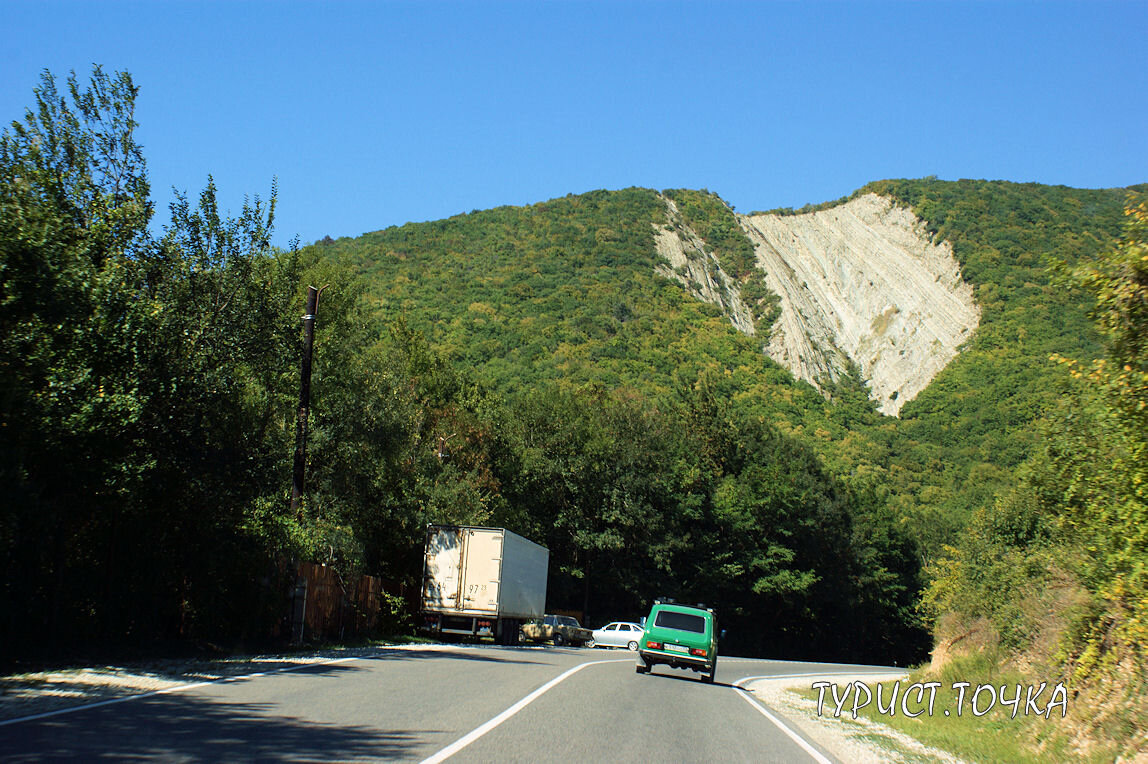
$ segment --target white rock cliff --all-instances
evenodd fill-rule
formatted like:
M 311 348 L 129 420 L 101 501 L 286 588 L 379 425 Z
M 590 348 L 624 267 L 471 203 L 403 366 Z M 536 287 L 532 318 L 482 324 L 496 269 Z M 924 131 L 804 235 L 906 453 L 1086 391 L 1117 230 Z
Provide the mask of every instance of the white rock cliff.
M 980 323 L 980 308 L 974 303 L 972 287 L 962 280 L 960 267 L 948 242 L 934 243 L 912 212 L 872 193 L 828 210 L 806 214 L 737 216 L 754 248 L 769 289 L 781 298 L 781 315 L 772 327 L 765 353 L 818 388 L 843 376 L 851 360 L 858 368 L 882 414 L 895 416 L 952 360 Z M 739 297 L 736 283 L 723 272 L 695 234 L 683 226 L 671 201 L 667 200 L 667 225 L 655 231 L 658 249 L 673 267 L 658 270 L 682 282 L 696 297 L 722 306 L 736 328 L 750 335 L 754 332 L 749 310 Z
M 733 325 L 741 332 L 753 336 L 755 331 L 752 313 L 742 300 L 736 282 L 724 272 L 715 256 L 707 250 L 704 243 L 691 228 L 684 224 L 673 201 L 663 196 L 667 209 L 667 225 L 655 226 L 655 242 L 659 253 L 669 262 L 669 266 L 658 266 L 657 272 L 682 284 L 688 292 L 698 299 L 721 307 Z

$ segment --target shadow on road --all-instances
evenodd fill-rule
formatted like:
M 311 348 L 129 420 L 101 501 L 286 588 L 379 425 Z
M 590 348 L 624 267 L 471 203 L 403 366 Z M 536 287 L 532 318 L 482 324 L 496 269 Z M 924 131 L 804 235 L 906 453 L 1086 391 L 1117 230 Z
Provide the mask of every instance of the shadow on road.
M 662 679 L 668 679 L 693 683 L 708 687 L 737 688 L 733 685 L 715 680 L 712 684 L 702 681 L 701 674 L 694 675 L 688 674 L 675 674 L 657 673 L 653 670 L 644 676 Z
M 457 731 L 427 728 L 388 727 L 311 721 L 307 712 L 294 711 L 289 716 L 273 703 L 236 703 L 201 698 L 194 690 L 180 691 L 187 683 L 206 682 L 229 684 L 245 683 L 268 674 L 283 676 L 289 689 L 289 677 L 345 676 L 369 670 L 375 661 L 413 662 L 426 660 L 546 665 L 543 654 L 516 649 L 381 648 L 349 654 L 309 656 L 310 663 L 293 662 L 291 657 L 262 658 L 192 666 L 172 664 L 147 673 L 137 668 L 131 678 L 152 680 L 151 695 L 144 686 L 98 684 L 99 671 L 52 677 L 51 690 L 60 702 L 54 707 L 23 708 L 15 717 L 74 708 L 66 713 L 10 722 L 0 727 L 0 759 L 7 762 L 159 759 L 192 762 L 243 761 L 325 761 L 419 759 L 449 743 Z M 9 678 L 5 692 L 15 687 L 15 678 Z
M 527 659 L 528 652 L 511 648 L 501 648 L 497 650 L 477 649 L 441 650 L 398 649 L 378 648 L 373 655 L 362 656 L 361 660 L 420 660 L 432 658 L 448 658 L 458 660 L 535 665 L 542 661 Z
M 65 671 L 7 677 L 0 677 L 0 721 L 84 706 L 88 704 L 121 700 L 160 691 L 170 691 L 186 684 L 205 682 L 245 682 L 269 674 L 295 674 L 303 676 L 317 676 L 341 674 L 364 670 L 355 663 L 374 661 L 420 661 L 430 659 L 537 665 L 544 662 L 530 658 L 530 651 L 509 649 L 493 651 L 474 649 L 372 648 L 368 650 L 338 651 L 303 658 L 286 656 L 212 661 L 158 662 L 144 666 Z
M 86 711 L 81 724 L 76 716 L 68 715 L 0 728 L 0 746 L 5 761 L 26 762 L 52 760 L 134 760 L 146 758 L 192 762 L 243 761 L 334 761 L 407 758 L 419 755 L 413 749 L 433 744 L 443 731 L 398 729 L 384 730 L 310 723 L 293 718 L 272 715 L 265 704 L 235 704 L 202 701 L 185 694 L 152 697 L 127 705 L 107 706 Z

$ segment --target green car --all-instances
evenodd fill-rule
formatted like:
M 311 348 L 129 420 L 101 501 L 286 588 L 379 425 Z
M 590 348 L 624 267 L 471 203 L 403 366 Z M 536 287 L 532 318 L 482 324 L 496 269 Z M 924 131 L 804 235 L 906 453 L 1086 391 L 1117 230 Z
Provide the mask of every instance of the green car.
M 703 681 L 710 684 L 714 681 L 718 652 L 718 635 L 716 614 L 708 607 L 679 605 L 670 600 L 656 600 L 646 621 L 643 635 L 639 647 L 636 671 L 640 674 L 648 673 L 653 666 L 661 664 L 674 668 L 687 668 L 697 672 L 704 672 Z

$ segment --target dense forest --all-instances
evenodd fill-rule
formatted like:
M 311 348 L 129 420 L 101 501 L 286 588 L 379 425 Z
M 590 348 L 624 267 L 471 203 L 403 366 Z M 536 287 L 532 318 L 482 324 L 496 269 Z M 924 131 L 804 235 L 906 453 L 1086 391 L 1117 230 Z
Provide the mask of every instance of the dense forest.
M 1102 355 L 1101 340 L 1089 317 L 1090 293 L 1062 278 L 1063 268 L 1094 260 L 1120 236 L 1130 189 L 1095 191 L 983 181 L 926 181 L 877 181 L 852 194 L 880 193 L 912 208 L 927 223 L 931 234 L 950 242 L 983 311 L 981 326 L 962 354 L 895 420 L 877 415 L 857 375 L 833 391 L 831 404 L 762 354 L 773 310 L 750 247 L 729 206 L 708 191 L 668 190 L 665 194 L 760 309 L 758 338 L 738 334 L 717 306 L 695 300 L 654 271 L 662 260 L 650 243 L 651 224 L 664 222 L 664 204 L 653 190 L 598 191 L 523 207 L 507 207 L 321 243 L 311 248 L 362 273 L 373 312 L 385 320 L 399 318 L 426 337 L 446 360 L 510 400 L 545 383 L 631 388 L 651 400 L 662 400 L 710 375 L 722 400 L 763 419 L 813 449 L 834 476 L 868 481 L 884 492 L 928 561 L 963 530 L 975 508 L 1013 484 L 1015 468 L 1031 454 L 1037 436 L 1035 424 L 1065 392 L 1070 381 L 1049 359 L 1054 352 L 1088 360 Z
M 427 522 L 503 525 L 551 549 L 549 607 L 581 610 L 591 624 L 638 616 L 657 595 L 703 600 L 719 608 L 734 653 L 890 663 L 924 661 L 932 644 L 976 622 L 986 623 L 1006 651 L 1021 655 L 1051 633 L 1050 669 L 1083 682 L 1119 667 L 1143 670 L 1145 603 L 1146 272 L 1144 187 L 1096 191 L 990 181 L 884 180 L 863 187 L 913 209 L 935 238 L 950 242 L 983 311 L 981 326 L 962 352 L 896 419 L 879 415 L 857 373 L 822 394 L 770 360 L 762 349 L 776 310 L 732 209 L 706 189 L 592 191 L 522 207 L 505 207 L 282 250 L 270 245 L 278 190 L 249 202 L 235 218 L 220 213 L 212 179 L 197 196 L 179 195 L 159 233 L 134 117 L 137 90 L 129 76 L 96 70 L 88 82 L 43 76 L 32 108 L 0 137 L 0 317 L 9 331 L 0 356 L 0 476 L 9 493 L 0 514 L 0 638 L 12 663 L 167 646 L 251 647 L 281 639 L 293 561 L 308 560 L 384 579 L 388 631 L 411 630 Z M 652 226 L 663 222 L 669 197 L 754 307 L 757 337 L 736 332 L 720 307 L 700 302 L 659 273 Z M 325 286 L 318 311 L 305 496 L 299 512 L 289 508 L 302 339 L 300 320 L 307 285 Z
M 9 660 L 160 644 L 251 645 L 281 635 L 292 560 L 313 560 L 388 581 L 389 628 L 409 628 L 413 613 L 402 593 L 418 589 L 423 528 L 430 521 L 509 526 L 551 548 L 551 605 L 583 609 L 591 622 L 636 614 L 659 594 L 717 603 L 739 650 L 904 660 L 922 655 L 929 638 L 913 607 L 920 586 L 918 553 L 875 490 L 836 478 L 810 448 L 752 407 L 736 405 L 729 368 L 821 406 L 824 399 L 799 385 L 728 329 L 723 317 L 647 271 L 654 197 L 643 190 L 562 200 L 532 219 L 492 212 L 507 228 L 495 236 L 456 236 L 451 247 L 476 251 L 472 274 L 446 262 L 411 272 L 412 281 L 437 272 L 444 282 L 426 286 L 463 311 L 443 312 L 433 322 L 485 332 L 482 338 L 450 338 L 412 310 L 379 310 L 371 279 L 325 245 L 284 251 L 269 246 L 277 189 L 231 218 L 220 214 L 211 177 L 197 198 L 179 197 L 160 236 L 153 233 L 146 164 L 134 136 L 135 88 L 129 76 L 95 72 L 86 87 L 73 76 L 62 91 L 47 73 L 24 121 L 13 123 L 0 144 L 4 317 L 12 331 L 2 353 L 3 477 L 11 492 L 0 519 L 3 550 L 3 634 Z M 288 508 L 301 342 L 299 315 L 308 284 L 326 285 L 318 313 L 306 494 L 301 512 Z M 546 308 L 517 355 L 494 352 L 518 342 L 493 332 L 502 286 L 521 291 L 521 304 Z M 528 367 L 531 359 L 549 371 L 518 381 L 478 373 L 485 362 Z M 654 332 L 664 355 L 652 371 L 630 343 L 649 343 Z M 393 259 L 413 261 L 436 251 L 413 240 Z M 849 623 L 865 623 L 864 633 L 844 644 L 832 637 Z M 538 255 L 536 266 L 522 272 L 513 246 Z M 600 358 L 608 376 L 585 373 L 584 357 Z M 586 253 L 569 257 L 569 241 L 585 244 Z M 425 225 L 450 237 L 453 225 Z

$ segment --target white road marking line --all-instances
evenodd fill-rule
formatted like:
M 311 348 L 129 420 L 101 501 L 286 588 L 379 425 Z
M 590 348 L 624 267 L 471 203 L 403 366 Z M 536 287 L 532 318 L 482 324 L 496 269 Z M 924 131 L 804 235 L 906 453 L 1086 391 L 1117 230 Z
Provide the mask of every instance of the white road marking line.
M 744 677 L 738 682 L 762 679 L 766 680 L 771 679 L 784 679 L 806 677 L 826 677 L 849 676 L 886 676 L 897 674 L 899 671 L 846 671 L 832 672 L 821 671 L 817 672 L 809 672 L 786 674 L 774 674 Z M 900 673 L 908 677 L 908 672 L 900 669 Z
M 373 658 L 371 655 L 359 655 L 291 665 L 274 669 L 182 685 L 151 691 L 77 705 L 20 717 L 0 720 L 0 727 L 23 722 L 39 720 L 84 710 L 162 695 L 172 694 L 210 685 L 257 678 L 274 674 L 300 670 L 307 667 L 330 665 L 356 660 Z M 422 649 L 447 652 L 459 649 L 484 649 L 483 645 L 476 647 L 463 645 L 414 644 L 410 645 L 391 645 L 381 646 L 379 650 L 409 650 Z
M 0 727 L 18 723 L 39 720 L 84 710 L 157 696 L 176 693 L 206 686 L 262 677 L 278 673 L 284 673 L 310 667 L 336 664 L 359 659 L 360 656 L 355 656 L 293 665 L 271 670 L 222 678 L 175 686 L 143 693 L 123 696 L 106 700 L 83 704 L 16 718 L 0 720 Z
M 421 764 L 438 764 L 466 747 L 512 717 L 543 694 L 570 676 L 588 666 L 609 663 L 623 662 L 632 663 L 633 658 L 593 661 L 580 664 L 572 668 L 538 688 L 504 711 L 448 746 L 422 761 Z
M 171 694 L 210 685 L 256 678 L 274 674 L 300 670 L 307 667 L 329 665 L 375 657 L 368 654 L 301 663 L 269 670 L 170 687 L 159 690 L 127 695 L 102 701 L 98 701 L 10 719 L 0 720 L 0 727 L 22 722 L 38 720 L 83 710 L 161 695 Z M 447 652 L 454 649 L 481 649 L 460 645 L 412 644 L 410 645 L 388 645 L 380 646 L 379 650 L 430 650 Z
M 791 729 L 778 718 L 752 697 L 751 692 L 740 686 L 744 682 L 757 679 L 788 678 L 800 676 L 818 676 L 824 674 L 798 674 L 786 676 L 756 676 L 744 677 L 733 683 L 740 696 L 748 703 L 762 714 L 810 755 L 819 764 L 833 764 L 830 760 L 814 748 L 797 733 Z

